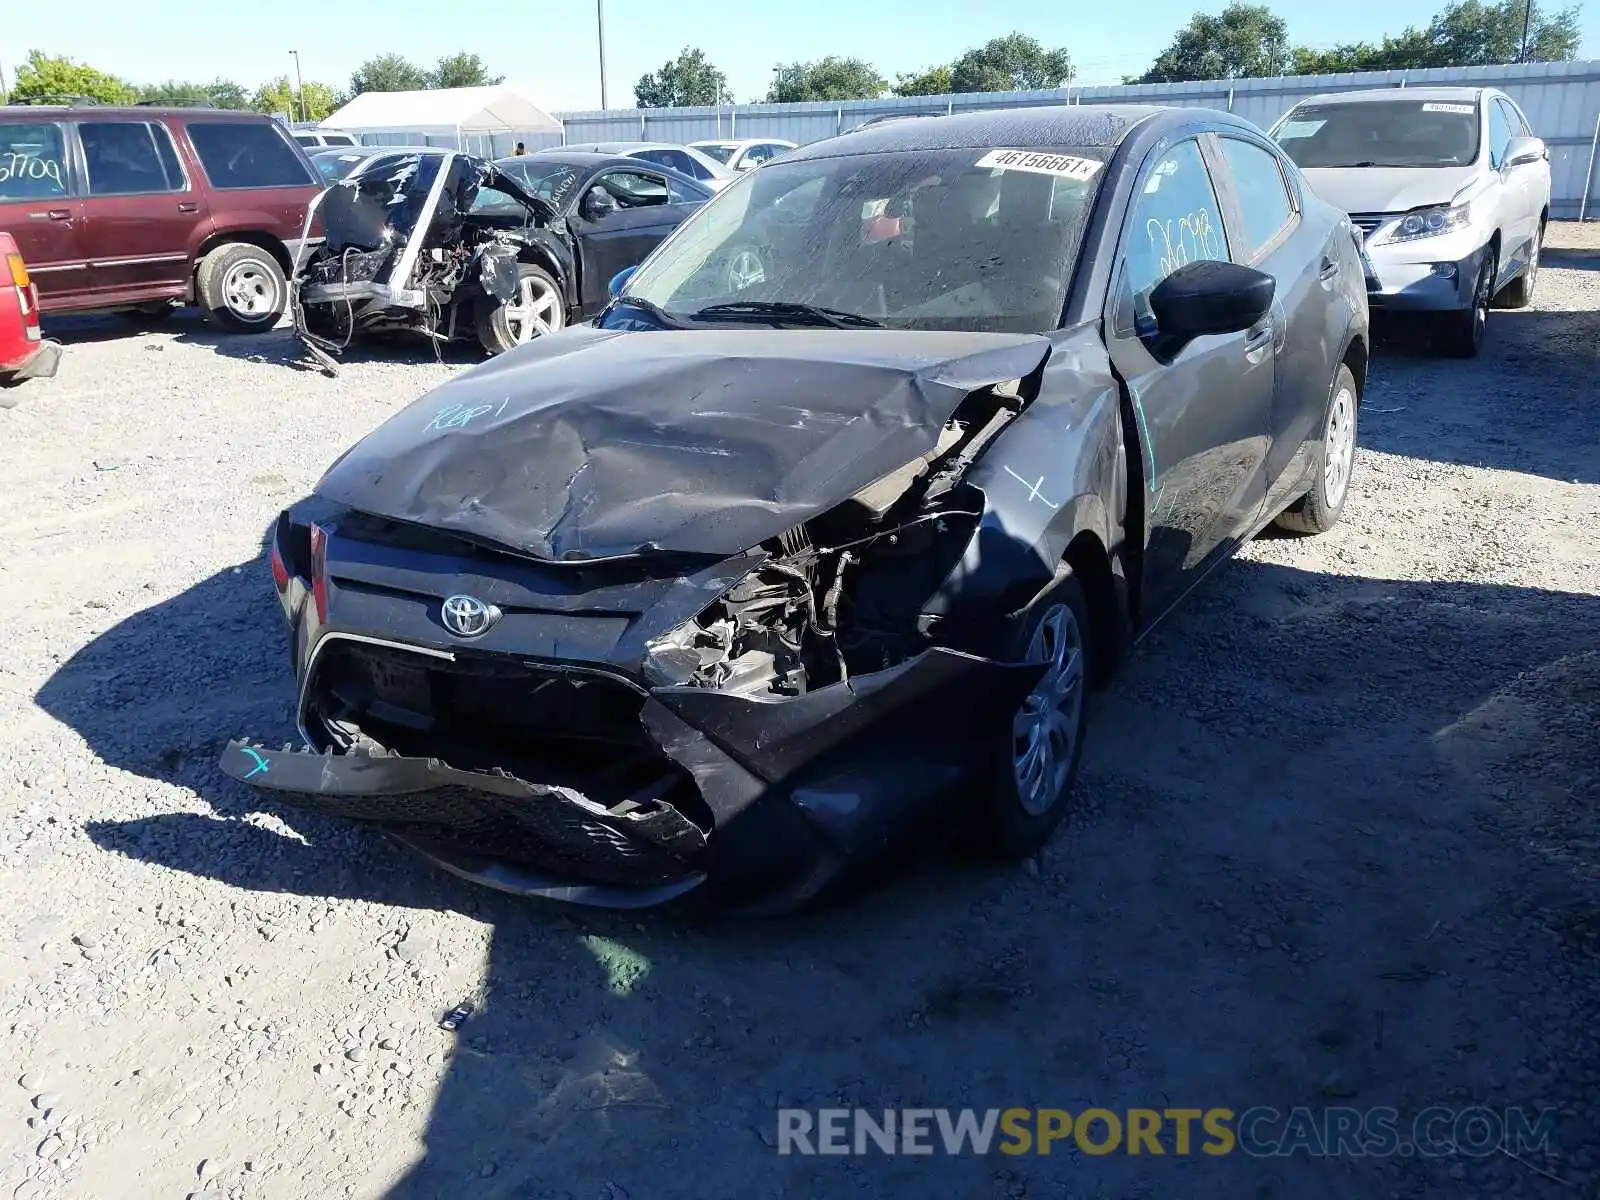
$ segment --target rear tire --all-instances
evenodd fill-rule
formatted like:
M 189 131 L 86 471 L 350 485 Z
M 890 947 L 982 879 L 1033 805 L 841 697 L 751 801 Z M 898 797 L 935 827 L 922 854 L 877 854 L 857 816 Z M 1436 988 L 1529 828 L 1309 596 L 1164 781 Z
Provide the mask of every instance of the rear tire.
M 1064 563 L 1058 568 L 1055 582 L 1017 619 L 1011 647 L 1013 662 L 1048 658 L 1052 664 L 1016 713 L 1007 718 L 997 737 L 994 784 L 979 816 L 978 836 L 985 849 L 1005 859 L 1024 859 L 1038 852 L 1069 812 L 1087 725 L 1094 630 L 1090 610 L 1081 585 Z
M 1274 520 L 1284 530 L 1305 534 L 1319 534 L 1329 531 L 1339 520 L 1347 501 L 1356 445 L 1359 396 L 1353 373 L 1347 365 L 1341 362 L 1331 385 L 1322 441 L 1316 456 L 1313 484 L 1309 491 Z
M 1523 273 L 1506 286 L 1496 300 L 1497 307 L 1509 309 L 1521 309 L 1530 306 L 1534 296 L 1545 228 L 1542 221 L 1530 249 L 1529 261 Z
M 1494 282 L 1497 272 L 1497 253 L 1492 245 L 1486 248 L 1474 284 L 1472 305 L 1468 309 L 1443 314 L 1436 338 L 1437 347 L 1447 355 L 1460 358 L 1474 358 L 1480 353 L 1494 294 Z
M 492 355 L 504 353 L 543 335 L 560 331 L 565 325 L 565 304 L 560 286 L 553 276 L 538 266 L 525 263 L 519 265 L 519 293 L 511 302 L 503 302 L 489 295 L 479 299 L 475 319 L 478 337 L 485 351 Z
M 196 289 L 202 310 L 209 321 L 230 332 L 257 333 L 272 329 L 284 311 L 287 295 L 287 287 L 283 270 L 271 252 L 252 243 L 232 242 L 216 247 L 202 259 L 196 273 Z

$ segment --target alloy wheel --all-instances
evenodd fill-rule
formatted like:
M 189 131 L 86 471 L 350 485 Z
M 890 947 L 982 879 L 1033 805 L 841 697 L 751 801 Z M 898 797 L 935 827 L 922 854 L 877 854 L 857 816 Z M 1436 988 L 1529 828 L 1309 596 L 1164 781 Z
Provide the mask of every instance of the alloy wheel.
M 1041 816 L 1053 807 L 1069 779 L 1077 749 L 1086 682 L 1082 632 L 1071 606 L 1057 602 L 1046 611 L 1034 629 L 1028 649 L 1028 661 L 1046 661 L 1048 665 L 1042 677 L 1024 701 L 1013 721 L 1013 770 L 1022 808 L 1031 816 Z
M 1325 434 L 1324 475 L 1323 485 L 1324 497 L 1329 508 L 1336 509 L 1342 501 L 1351 475 L 1355 445 L 1356 413 L 1355 397 L 1349 388 L 1341 387 L 1333 400 Z
M 517 296 L 503 310 L 507 328 L 516 344 L 525 344 L 537 335 L 545 335 L 558 331 L 562 326 L 562 314 L 556 290 L 544 280 L 532 275 L 520 278 Z

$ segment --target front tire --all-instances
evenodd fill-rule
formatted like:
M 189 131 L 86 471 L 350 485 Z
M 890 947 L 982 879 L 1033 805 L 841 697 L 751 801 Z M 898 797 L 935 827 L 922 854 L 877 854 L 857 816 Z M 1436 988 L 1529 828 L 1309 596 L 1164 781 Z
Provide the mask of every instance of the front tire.
M 285 309 L 287 286 L 283 270 L 271 252 L 252 243 L 234 242 L 216 247 L 202 259 L 196 273 L 196 291 L 205 317 L 224 330 L 243 333 L 260 333 L 272 329 Z
M 1347 500 L 1356 444 L 1359 395 L 1353 373 L 1347 364 L 1340 363 L 1333 379 L 1322 441 L 1316 457 L 1313 485 L 1308 492 L 1275 519 L 1281 529 L 1304 534 L 1319 534 L 1329 531 L 1339 520 Z
M 485 351 L 492 355 L 504 353 L 535 338 L 560 331 L 565 325 L 565 305 L 559 285 L 553 276 L 537 265 L 519 264 L 519 282 L 517 295 L 508 303 L 489 295 L 479 299 L 475 320 L 478 337 Z
M 1494 284 L 1497 273 L 1497 255 L 1493 245 L 1485 248 L 1477 277 L 1474 282 L 1472 304 L 1468 309 L 1444 314 L 1437 336 L 1437 344 L 1444 353 L 1457 358 L 1474 358 L 1480 353 L 1488 319 L 1494 296 Z
M 981 815 L 980 836 L 987 849 L 1006 859 L 1023 859 L 1037 853 L 1068 814 L 1087 726 L 1093 634 L 1090 612 L 1081 584 L 1063 563 L 1054 582 L 1018 620 L 1011 649 L 1016 661 L 1046 661 L 1051 665 L 999 734 L 995 782 Z

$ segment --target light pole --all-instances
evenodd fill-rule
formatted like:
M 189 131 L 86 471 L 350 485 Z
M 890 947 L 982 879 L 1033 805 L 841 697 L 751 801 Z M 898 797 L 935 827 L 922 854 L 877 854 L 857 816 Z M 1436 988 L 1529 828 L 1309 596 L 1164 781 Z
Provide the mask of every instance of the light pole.
M 603 8 L 603 0 L 596 0 L 597 25 L 599 54 L 600 88 L 601 107 L 603 111 L 608 108 L 607 100 Z
M 295 61 L 298 103 L 300 115 L 300 120 L 303 124 L 307 120 L 303 81 L 301 70 L 300 58 L 298 50 L 289 50 Z
M 1520 53 L 1518 61 L 1525 64 L 1528 60 L 1528 42 L 1531 17 L 1532 0 L 1526 0 Z

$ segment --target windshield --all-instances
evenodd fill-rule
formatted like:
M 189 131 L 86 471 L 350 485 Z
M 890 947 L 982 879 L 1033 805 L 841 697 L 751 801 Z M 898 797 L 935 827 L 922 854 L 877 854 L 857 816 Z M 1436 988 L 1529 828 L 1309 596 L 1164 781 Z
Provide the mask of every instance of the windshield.
M 695 143 L 692 148 L 722 164 L 726 165 L 730 160 L 736 148 L 734 145 L 722 143 Z
M 1473 101 L 1447 102 L 1412 100 L 1304 105 L 1293 110 L 1273 135 L 1293 161 L 1302 168 L 1357 167 L 1440 167 L 1466 165 L 1477 159 L 1479 139 L 1478 105 Z
M 685 222 L 630 280 L 621 299 L 637 299 L 675 318 L 690 319 L 712 306 L 814 306 L 893 328 L 1039 333 L 1057 327 L 1089 214 L 1100 184 L 1106 151 L 963 149 L 776 161 L 746 175 Z
M 358 164 L 364 161 L 369 156 L 359 152 L 313 154 L 313 160 L 325 182 L 331 183 L 343 178 Z
M 579 168 L 570 165 L 521 159 L 508 162 L 502 161 L 497 164 L 501 170 L 523 184 L 525 190 L 545 201 L 558 210 L 562 208 L 583 174 Z

